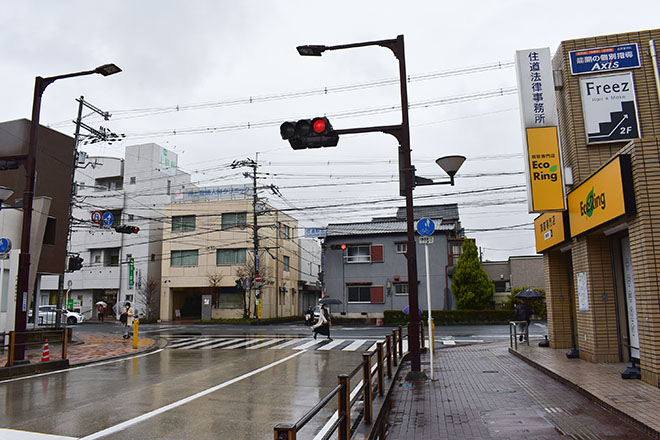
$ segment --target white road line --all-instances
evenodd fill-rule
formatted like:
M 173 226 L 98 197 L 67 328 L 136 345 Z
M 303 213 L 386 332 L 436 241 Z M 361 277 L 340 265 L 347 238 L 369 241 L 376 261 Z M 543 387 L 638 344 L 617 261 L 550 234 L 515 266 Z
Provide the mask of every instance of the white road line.
M 223 347 L 229 345 L 234 344 L 239 340 L 235 339 L 230 339 L 228 340 L 224 339 L 219 342 L 213 343 L 212 343 L 208 345 L 201 347 L 202 350 L 213 349 Z
M 4 440 L 77 440 L 73 437 L 69 437 L 47 434 L 10 429 L 4 428 L 0 428 L 0 437 Z
M 323 342 L 324 340 L 322 339 L 318 340 L 314 340 L 314 339 L 294 348 L 296 350 L 304 350 L 310 348 L 315 345 L 317 345 Z
M 240 376 L 207 389 L 165 406 L 149 412 L 106 429 L 81 438 L 78 440 L 92 440 L 104 437 L 124 430 L 132 426 L 175 408 L 183 405 L 214 392 L 245 379 L 260 373 L 285 362 L 301 354 L 305 353 L 305 351 L 298 351 L 284 358 L 262 367 L 251 371 Z
M 285 339 L 280 338 L 276 338 L 276 339 L 267 340 L 267 341 L 259 343 L 259 344 L 248 347 L 247 348 L 247 349 L 251 350 L 263 348 L 281 341 Z
M 403 340 L 402 348 L 404 353 L 408 351 L 408 342 L 407 338 Z
M 168 344 L 167 348 L 178 348 L 178 347 L 194 343 L 200 340 L 197 338 L 183 338 L 185 339 L 178 340 L 172 344 Z
M 238 342 L 238 343 L 230 345 L 223 347 L 223 349 L 234 349 L 243 347 L 251 343 L 255 342 L 255 339 L 243 339 Z
M 216 340 L 209 338 L 200 338 L 202 339 L 197 339 L 198 342 L 188 345 L 178 346 L 175 348 L 185 350 L 192 349 L 204 346 L 214 342 Z
M 318 348 L 317 350 L 330 350 L 335 347 L 341 344 L 347 340 L 344 339 L 336 339 L 323 346 Z
M 302 341 L 306 340 L 304 339 L 293 339 L 289 341 L 271 348 L 269 349 L 280 349 L 299 343 Z
M 366 340 L 358 339 L 346 347 L 341 350 L 344 351 L 355 351 L 361 346 L 368 341 Z
M 174 326 L 172 327 L 166 327 L 155 329 L 145 331 L 141 331 L 141 332 L 148 333 L 157 333 L 161 332 L 168 331 L 176 330 L 186 328 L 185 326 Z
M 68 369 L 54 371 L 48 372 L 27 376 L 9 379 L 1 381 L 0 380 L 0 384 L 24 380 L 27 380 L 39 377 L 47 376 L 51 375 L 67 373 L 78 370 L 88 368 L 96 367 L 138 358 L 155 354 L 165 350 L 161 348 L 156 350 L 152 352 L 137 354 L 133 356 L 124 357 L 116 359 L 113 359 L 106 361 L 77 366 L 75 365 Z
M 367 349 L 367 352 L 371 352 L 377 349 L 377 343 L 374 343 L 372 346 Z
M 454 340 L 442 340 L 443 345 L 448 345 L 452 346 L 456 345 L 456 341 Z

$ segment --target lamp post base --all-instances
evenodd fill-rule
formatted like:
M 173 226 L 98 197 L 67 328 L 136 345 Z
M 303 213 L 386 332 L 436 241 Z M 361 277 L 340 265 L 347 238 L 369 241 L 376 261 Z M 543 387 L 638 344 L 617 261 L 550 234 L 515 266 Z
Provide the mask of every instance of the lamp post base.
M 428 378 L 425 372 L 423 371 L 412 371 L 408 372 L 405 378 L 405 380 L 409 382 L 410 381 L 427 380 Z

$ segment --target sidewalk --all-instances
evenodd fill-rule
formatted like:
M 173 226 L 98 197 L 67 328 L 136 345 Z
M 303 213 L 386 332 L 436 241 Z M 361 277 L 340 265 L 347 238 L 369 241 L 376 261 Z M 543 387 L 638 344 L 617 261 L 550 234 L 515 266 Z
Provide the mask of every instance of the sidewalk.
M 137 349 L 133 349 L 133 342 L 132 338 L 124 341 L 120 326 L 108 328 L 108 331 L 98 332 L 87 330 L 82 326 L 69 327 L 73 332 L 73 340 L 68 346 L 67 357 L 71 366 L 79 365 L 143 352 L 155 347 L 157 342 L 151 338 L 139 337 Z M 27 349 L 25 357 L 33 364 L 41 361 L 42 349 Z M 49 344 L 50 360 L 56 360 L 61 359 L 61 344 Z M 8 352 L 0 353 L 0 367 L 6 365 Z
M 564 439 L 569 438 L 592 439 L 637 439 L 660 438 L 660 390 L 638 380 L 622 380 L 620 374 L 626 364 L 594 364 L 577 359 L 566 359 L 565 351 L 535 346 L 519 346 L 517 354 L 510 353 L 508 343 L 494 343 L 449 348 L 437 350 L 434 359 L 435 381 L 430 381 L 428 353 L 422 354 L 422 368 L 429 376 L 427 381 L 406 382 L 404 378 L 410 370 L 410 362 L 405 363 L 392 391 L 392 408 L 389 418 L 387 439 L 496 439 L 507 438 Z M 616 413 L 630 423 L 626 423 L 611 413 Z

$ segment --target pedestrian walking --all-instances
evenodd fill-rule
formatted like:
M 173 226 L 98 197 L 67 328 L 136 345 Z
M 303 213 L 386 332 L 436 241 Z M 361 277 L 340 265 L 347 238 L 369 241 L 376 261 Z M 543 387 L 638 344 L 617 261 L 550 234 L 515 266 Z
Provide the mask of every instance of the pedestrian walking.
M 98 307 L 98 319 L 100 322 L 104 322 L 104 319 L 105 309 L 103 305 L 104 304 L 99 304 Z
M 517 305 L 515 313 L 515 320 L 519 322 L 518 324 L 520 331 L 520 336 L 519 338 L 522 343 L 525 337 L 525 329 L 528 329 L 530 324 L 532 311 L 531 306 L 525 299 L 523 302 Z
M 124 334 L 123 339 L 129 339 L 131 335 L 131 331 L 133 323 L 134 310 L 131 306 L 130 302 L 126 302 L 124 310 L 120 316 L 120 321 L 124 326 Z
M 330 336 L 331 317 L 326 304 L 323 304 L 321 309 L 317 323 L 314 325 L 312 330 L 314 335 L 314 340 L 319 333 L 327 336 L 328 340 L 333 340 Z

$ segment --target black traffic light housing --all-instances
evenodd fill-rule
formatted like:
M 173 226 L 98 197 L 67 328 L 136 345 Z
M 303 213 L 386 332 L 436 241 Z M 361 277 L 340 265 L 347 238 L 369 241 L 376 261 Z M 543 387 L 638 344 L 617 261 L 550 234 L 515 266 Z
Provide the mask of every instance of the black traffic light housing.
M 335 250 L 345 250 L 347 249 L 347 245 L 342 243 L 343 244 L 336 244 L 330 245 L 330 249 Z
M 84 259 L 79 256 L 70 256 L 68 262 L 68 270 L 72 272 L 81 269 Z
M 329 121 L 326 117 L 317 117 L 312 119 L 303 119 L 296 121 L 288 121 L 283 123 L 280 127 L 281 136 L 283 140 L 289 140 L 291 147 L 295 150 L 310 148 L 331 147 L 337 146 L 340 136 L 336 134 Z
M 120 226 L 116 226 L 115 225 L 114 230 L 119 233 L 132 234 L 137 234 L 139 231 L 139 227 L 132 226 L 126 225 L 122 225 Z

